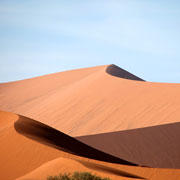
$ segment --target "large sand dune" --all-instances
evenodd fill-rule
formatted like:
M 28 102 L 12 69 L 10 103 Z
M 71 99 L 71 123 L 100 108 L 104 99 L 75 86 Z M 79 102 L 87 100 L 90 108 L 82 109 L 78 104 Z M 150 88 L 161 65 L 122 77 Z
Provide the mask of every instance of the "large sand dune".
M 63 132 L 72 136 L 78 136 L 102 133 L 139 128 L 175 122 L 179 122 L 180 114 L 180 84 L 157 83 L 153 83 L 141 81 L 129 80 L 119 77 L 124 76 L 121 68 L 119 71 L 119 75 L 116 65 L 115 68 L 115 72 L 118 77 L 113 76 L 106 72 L 108 68 L 114 69 L 110 66 L 102 66 L 58 73 L 20 81 L 0 84 L 0 109 L 3 110 L 13 112 L 35 119 L 58 129 Z M 128 77 L 127 72 L 125 72 L 126 78 Z
M 49 175 L 54 175 L 63 172 L 68 172 L 69 169 L 76 170 L 86 170 L 115 179 L 137 179 L 142 178 L 151 179 L 176 180 L 180 179 L 180 169 L 158 169 L 161 168 L 180 168 L 180 136 L 179 132 L 180 112 L 180 84 L 158 83 L 147 82 L 140 78 L 114 65 L 109 65 L 63 72 L 14 82 L 0 84 L 0 109 L 3 110 L 0 115 L 0 160 L 1 164 L 0 171 L 0 178 L 5 180 L 18 178 L 23 179 L 41 179 L 41 174 L 43 174 L 42 179 Z M 3 111 L 8 111 L 14 113 L 7 113 Z M 57 169 L 63 164 L 63 168 Z M 145 166 L 149 167 L 140 167 L 136 165 Z

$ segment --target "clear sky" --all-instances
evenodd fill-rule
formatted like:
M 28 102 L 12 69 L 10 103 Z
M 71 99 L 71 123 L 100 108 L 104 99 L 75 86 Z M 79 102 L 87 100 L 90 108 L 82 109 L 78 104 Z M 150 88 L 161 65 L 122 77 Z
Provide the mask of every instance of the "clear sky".
M 4 82 L 23 79 L 46 74 L 85 67 L 109 64 L 115 64 L 148 81 L 165 82 L 173 82 L 180 83 L 180 0 L 50 0 L 0 0 L 0 82 Z

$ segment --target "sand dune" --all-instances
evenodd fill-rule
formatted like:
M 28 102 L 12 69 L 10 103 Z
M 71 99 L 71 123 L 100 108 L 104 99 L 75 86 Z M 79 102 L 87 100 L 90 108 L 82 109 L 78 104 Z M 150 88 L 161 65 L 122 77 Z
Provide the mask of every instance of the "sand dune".
M 61 132 L 37 121 L 20 116 L 19 115 L 19 119 L 14 123 L 14 127 L 17 132 L 29 138 L 44 144 L 66 152 L 80 156 L 103 161 L 122 164 L 135 166 L 136 164 L 129 162 L 119 158 L 114 157 L 111 155 L 95 149 Z
M 0 84 L 0 109 L 7 111 L 13 112 L 32 118 L 49 125 L 63 132 L 72 136 L 80 136 L 94 134 L 133 129 L 170 123 L 179 122 L 180 114 L 180 84 L 157 83 L 153 83 L 141 81 L 130 80 L 119 78 L 121 74 L 124 77 L 122 70 L 120 68 L 118 77 L 112 76 L 105 71 L 112 66 L 101 66 L 99 67 L 89 68 L 64 72 L 39 77 L 15 82 Z M 118 73 L 117 66 L 115 72 Z M 127 73 L 125 73 L 127 78 Z
M 20 116 L 10 113 L 0 111 L 0 122 L 4 122 L 7 118 L 9 121 L 9 125 L 5 132 L 3 127 L 2 129 L 0 139 L 1 148 L 0 151 L 0 160 L 1 164 L 0 167 L 0 179 L 12 179 L 17 178 L 26 174 L 45 163 L 56 158 L 61 157 L 77 159 L 83 161 L 89 161 L 86 157 L 90 157 L 96 159 L 104 160 L 126 164 L 132 164 L 99 151 L 79 142 L 76 140 L 54 129 L 28 118 Z M 132 176 L 129 174 L 124 172 L 121 176 Z M 121 171 L 117 171 L 120 173 L 114 173 L 114 176 L 120 176 Z M 106 173 L 113 174 L 110 170 Z M 136 177 L 138 175 L 133 175 Z
M 19 118 L 19 116 L 11 113 L 0 112 L 0 123 L 8 119 L 9 120 L 9 124 L 6 128 L 6 130 L 0 131 L 0 163 L 1 161 L 0 168 L 0 179 L 7 180 L 11 180 L 30 172 L 34 169 L 47 162 L 62 155 L 63 152 L 61 152 L 53 148 L 46 146 L 43 145 L 35 141 L 28 139 L 25 137 L 16 132 L 15 127 L 14 129 L 14 124 Z
M 106 177 L 115 178 L 114 174 L 117 174 L 112 171 L 108 170 L 109 168 L 99 169 L 95 166 L 93 164 L 94 168 L 90 167 L 90 168 L 86 166 L 82 163 L 76 160 L 69 159 L 65 158 L 58 158 L 56 159 L 51 161 L 44 164 L 30 173 L 25 175 L 25 176 L 19 178 L 16 180 L 22 180 L 29 179 L 40 180 L 45 179 L 49 176 L 53 176 L 58 175 L 61 173 L 72 173 L 78 171 L 86 172 L 90 172 L 93 174 L 98 174 L 99 176 Z M 125 177 L 128 176 L 126 172 L 125 174 L 124 172 L 124 176 L 122 176 L 118 177 L 123 180 L 136 180 L 141 178 L 129 177 Z M 122 175 L 123 173 L 121 174 Z
M 180 169 L 162 169 L 165 168 L 180 168 L 180 148 L 179 144 L 180 140 L 179 128 L 180 110 L 180 84 L 158 83 L 146 82 L 142 79 L 114 65 L 109 65 L 63 72 L 14 82 L 0 84 L 0 109 L 4 111 L 0 111 L 0 179 L 10 180 L 13 179 L 41 179 L 42 173 L 44 178 L 48 175 L 54 175 L 71 170 L 88 170 L 94 173 L 115 179 L 133 179 L 170 180 L 180 180 Z M 148 166 L 150 167 L 141 167 L 136 165 Z M 14 113 L 3 112 L 8 111 Z M 58 169 L 63 165 L 63 168 Z
M 41 137 L 44 131 L 48 134 L 52 132 L 51 128 L 41 124 L 37 124 L 31 119 L 14 114 L 0 111 L 0 123 L 7 119 L 8 119 L 9 125 L 5 132 L 0 136 L 1 151 L 0 156 L 0 179 L 25 179 L 35 179 L 43 179 L 49 175 L 56 175 L 60 173 L 77 171 L 88 171 L 102 176 L 109 177 L 113 179 L 122 179 L 126 180 L 135 179 L 149 179 L 153 180 L 158 179 L 168 180 L 169 179 L 174 180 L 178 180 L 180 176 L 180 170 L 151 168 L 147 168 L 135 166 L 131 166 L 113 163 L 104 162 L 78 156 L 65 151 L 64 146 L 62 151 L 59 147 L 58 149 L 50 143 L 52 139 L 47 136 L 46 144 L 45 142 L 44 144 L 45 136 Z M 21 130 L 17 130 L 17 126 L 22 125 L 26 125 L 29 124 L 31 128 L 23 127 L 23 133 Z M 34 131 L 41 132 L 34 135 Z M 31 126 L 29 123 L 32 121 Z M 22 126 L 18 128 L 22 129 Z M 36 137 L 40 135 L 40 138 Z M 57 138 L 54 136 L 55 140 Z M 27 124 L 25 123 L 27 120 Z

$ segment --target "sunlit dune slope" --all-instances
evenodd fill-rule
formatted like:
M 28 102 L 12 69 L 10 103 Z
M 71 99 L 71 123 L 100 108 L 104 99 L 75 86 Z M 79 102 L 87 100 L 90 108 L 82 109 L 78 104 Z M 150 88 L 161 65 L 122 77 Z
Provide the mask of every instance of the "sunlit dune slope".
M 121 69 L 114 65 L 102 66 L 63 72 L 39 77 L 20 81 L 0 84 L 0 109 L 17 113 L 35 119 L 51 126 L 71 136 L 80 136 L 94 134 L 133 129 L 170 123 L 179 122 L 180 116 L 180 84 L 157 83 L 145 82 L 141 79 Z
M 75 155 L 75 153 L 71 154 L 76 148 L 73 143 L 69 146 L 63 145 L 66 143 L 63 138 L 67 138 L 65 134 L 60 138 L 56 130 L 52 131 L 52 128 L 37 122 L 31 119 L 14 114 L 0 111 L 0 142 L 1 146 L 0 151 L 0 179 L 6 180 L 19 179 L 35 179 L 45 179 L 46 176 L 51 175 L 56 175 L 60 173 L 76 171 L 88 171 L 104 177 L 109 177 L 115 180 L 145 179 L 158 180 L 178 180 L 180 177 L 180 170 L 167 169 L 149 168 L 134 166 L 111 163 L 95 160 Z M 56 139 L 62 140 L 62 143 L 57 144 Z M 49 134 L 53 134 L 52 136 Z M 62 134 L 61 132 L 58 133 Z

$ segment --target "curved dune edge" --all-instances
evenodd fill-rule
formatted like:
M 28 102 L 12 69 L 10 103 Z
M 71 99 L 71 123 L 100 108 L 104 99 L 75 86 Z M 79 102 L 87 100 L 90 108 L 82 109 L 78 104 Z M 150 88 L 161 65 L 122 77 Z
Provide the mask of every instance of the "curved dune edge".
M 6 119 L 10 122 L 9 126 L 6 131 L 2 130 L 3 134 L 0 138 L 0 144 L 3 144 L 3 146 L 0 150 L 0 163 L 1 161 L 0 170 L 0 178 L 8 180 L 9 179 L 14 179 L 22 176 L 32 171 L 45 163 L 57 158 L 61 157 L 73 159 L 77 161 L 81 161 L 81 164 L 83 164 L 87 161 L 92 161 L 92 163 L 90 164 L 99 163 L 99 168 L 96 172 L 103 172 L 108 175 L 112 175 L 115 179 L 119 177 L 130 177 L 135 178 L 140 176 L 134 175 L 130 173 L 109 167 L 110 168 L 104 168 L 103 164 L 103 162 L 79 156 L 72 154 L 70 154 L 76 152 L 84 155 L 83 152 L 77 152 L 78 147 L 81 150 L 88 151 L 93 154 L 93 148 L 87 147 L 85 144 L 85 150 L 79 141 L 76 140 L 70 142 L 64 142 L 70 140 L 64 134 L 60 136 L 56 137 L 55 136 L 51 128 L 47 126 L 32 120 L 31 119 L 14 114 L 0 111 L 0 124 L 2 125 Z M 61 138 L 62 143 L 61 144 L 66 143 L 66 145 L 61 148 L 59 144 L 55 143 L 52 138 Z M 100 153 L 101 156 L 110 157 L 105 155 L 107 154 L 95 151 L 96 154 Z M 69 154 L 70 149 L 67 145 L 71 146 L 72 150 Z M 53 134 L 53 137 L 48 135 L 48 133 Z M 16 131 L 23 133 L 23 136 Z M 24 136 L 30 137 L 30 139 Z M 56 149 L 58 144 L 58 150 Z M 41 143 L 43 139 L 43 144 Z
M 117 78 L 106 73 L 106 69 L 110 66 L 100 66 L 98 67 L 88 68 L 58 73 L 20 81 L 16 82 L 0 84 L 0 109 L 7 111 L 16 113 L 31 118 L 55 128 L 64 133 L 74 137 L 95 134 L 126 130 L 166 124 L 175 122 L 179 122 L 180 114 L 179 108 L 180 104 L 180 84 L 154 83 L 130 80 L 119 78 Z
M 111 171 L 110 176 L 112 175 L 112 169 L 115 169 L 115 172 L 119 172 L 120 175 L 123 172 L 122 176 L 115 175 L 112 179 L 116 180 L 121 179 L 125 179 L 124 174 L 129 173 L 135 177 L 137 176 L 152 180 L 178 180 L 180 177 L 180 170 L 169 169 L 147 168 L 135 166 L 130 166 L 111 163 L 99 161 L 78 156 L 67 153 L 45 145 L 38 142 L 25 137 L 15 131 L 14 124 L 20 116 L 14 114 L 0 111 L 0 123 L 6 119 L 8 119 L 9 125 L 7 129 L 6 128 L 6 133 L 3 133 L 3 136 L 0 136 L 0 144 L 4 144 L 3 145 L 0 150 L 0 179 L 12 180 L 30 173 L 31 172 L 33 173 L 34 170 L 55 159 L 58 159 L 62 157 L 75 160 L 81 163 L 88 168 L 93 169 L 92 166 L 97 170 L 101 169 L 102 173 L 102 167 L 106 167 L 105 170 L 109 169 L 104 176 L 107 177 L 110 177 L 106 175 Z M 58 174 L 62 173 L 57 170 Z
M 80 156 L 92 159 L 109 162 L 114 163 L 137 166 L 136 164 L 127 161 L 116 157 L 114 157 L 111 155 L 98 150 L 87 145 L 65 134 L 55 129 L 37 121 L 21 116 L 19 116 L 19 118 L 14 124 L 15 130 L 19 133 L 27 137 L 39 142 L 53 147 L 54 148 L 59 149 L 66 152 Z
M 124 79 L 139 81 L 146 81 L 142 79 L 137 76 L 136 76 L 125 70 L 113 64 L 112 64 L 108 66 L 107 65 L 106 72 L 107 73 L 110 75 Z

